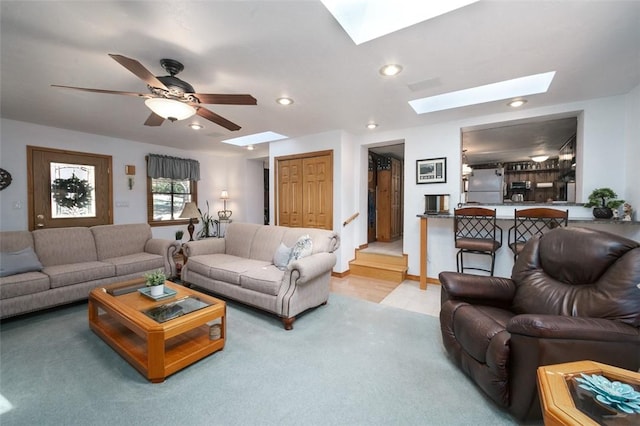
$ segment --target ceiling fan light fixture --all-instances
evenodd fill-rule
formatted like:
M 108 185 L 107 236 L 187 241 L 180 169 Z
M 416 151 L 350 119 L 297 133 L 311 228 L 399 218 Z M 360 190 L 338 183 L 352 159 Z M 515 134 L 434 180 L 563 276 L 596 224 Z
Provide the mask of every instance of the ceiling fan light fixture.
M 171 121 L 184 120 L 196 114 L 196 109 L 189 105 L 180 101 L 166 98 L 150 98 L 145 101 L 145 105 L 156 114 Z

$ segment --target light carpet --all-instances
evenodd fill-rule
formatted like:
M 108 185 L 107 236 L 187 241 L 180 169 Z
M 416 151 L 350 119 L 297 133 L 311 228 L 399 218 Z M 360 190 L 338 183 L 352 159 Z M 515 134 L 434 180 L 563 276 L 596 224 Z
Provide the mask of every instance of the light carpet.
M 165 425 L 169 424 L 208 425 L 499 425 L 517 424 L 510 416 L 496 407 L 448 360 L 443 350 L 437 318 L 333 294 L 328 304 L 308 312 L 297 320 L 292 331 L 285 331 L 278 319 L 235 303 L 229 303 L 226 348 L 171 376 L 163 384 L 151 384 L 88 328 L 85 303 L 3 322 L 0 333 L 0 392 L 11 408 L 0 416 L 1 425 Z

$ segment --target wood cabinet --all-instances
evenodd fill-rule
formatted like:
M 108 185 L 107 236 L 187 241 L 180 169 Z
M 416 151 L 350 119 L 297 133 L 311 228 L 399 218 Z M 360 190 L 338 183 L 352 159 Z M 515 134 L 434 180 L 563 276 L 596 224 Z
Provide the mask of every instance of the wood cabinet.
M 333 151 L 328 151 L 276 158 L 277 175 L 277 191 L 276 202 L 278 214 L 276 220 L 277 224 L 282 226 L 333 229 Z

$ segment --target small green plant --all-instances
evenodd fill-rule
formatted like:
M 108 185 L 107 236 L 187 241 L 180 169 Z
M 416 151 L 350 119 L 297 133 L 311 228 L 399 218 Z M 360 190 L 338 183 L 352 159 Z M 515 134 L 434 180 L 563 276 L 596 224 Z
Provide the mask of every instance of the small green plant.
M 146 286 L 150 287 L 151 286 L 163 285 L 167 279 L 166 276 L 163 271 L 159 269 L 159 270 L 154 271 L 149 273 L 145 273 L 144 276 L 146 280 Z
M 620 207 L 626 201 L 622 200 L 616 200 L 617 195 L 612 189 L 608 188 L 599 188 L 592 191 L 588 198 L 588 203 L 585 204 L 584 207 L 606 207 L 612 209 L 616 209 Z
M 200 213 L 202 221 L 202 227 L 198 234 L 198 238 L 206 238 L 214 236 L 217 236 L 217 233 L 219 221 L 214 218 L 214 217 L 210 215 L 209 210 L 209 204 L 207 199 L 206 203 L 207 207 L 207 211 L 204 215 L 200 209 L 197 209 Z
M 175 239 L 177 240 L 181 240 L 183 238 L 184 232 L 185 231 L 179 230 L 175 232 Z

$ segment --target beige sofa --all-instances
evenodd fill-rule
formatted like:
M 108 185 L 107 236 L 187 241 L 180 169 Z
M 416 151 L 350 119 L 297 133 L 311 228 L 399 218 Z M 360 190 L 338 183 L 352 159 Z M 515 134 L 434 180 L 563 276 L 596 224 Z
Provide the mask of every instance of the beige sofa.
M 261 309 L 279 316 L 283 322 L 285 329 L 290 330 L 297 315 L 306 310 L 327 303 L 332 269 L 335 265 L 337 259 L 334 252 L 339 246 L 339 235 L 332 231 L 307 228 L 292 228 L 277 226 L 270 226 L 233 222 L 227 227 L 224 238 L 212 238 L 184 243 L 183 252 L 188 257 L 182 269 L 182 280 L 189 284 Z M 273 264 L 274 257 L 282 243 L 291 249 L 303 235 L 309 235 L 312 242 L 310 255 L 291 261 L 280 269 Z
M 180 248 L 178 241 L 153 238 L 149 224 L 99 225 L 98 226 L 43 229 L 34 231 L 10 231 L 0 233 L 0 252 L 4 255 L 32 248 L 43 269 L 0 277 L 0 319 L 88 298 L 89 291 L 98 286 L 140 277 L 146 272 L 161 269 L 169 276 L 175 275 L 175 264 L 172 257 Z M 7 265 L 3 259 L 3 269 Z

